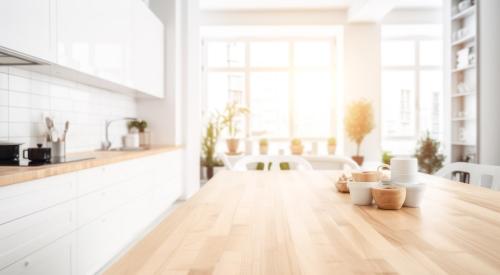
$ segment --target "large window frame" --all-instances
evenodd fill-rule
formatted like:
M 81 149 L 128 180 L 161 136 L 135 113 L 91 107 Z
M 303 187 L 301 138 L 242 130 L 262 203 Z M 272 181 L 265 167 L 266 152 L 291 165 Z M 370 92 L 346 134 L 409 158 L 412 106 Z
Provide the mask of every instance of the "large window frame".
M 422 65 L 420 56 L 421 50 L 421 43 L 431 41 L 443 41 L 442 37 L 431 35 L 408 35 L 404 36 L 382 36 L 381 42 L 392 42 L 396 41 L 401 42 L 412 42 L 414 46 L 414 65 L 387 65 L 381 64 L 381 77 L 384 72 L 413 72 L 414 76 L 415 99 L 414 103 L 415 112 L 414 131 L 414 135 L 388 135 L 382 130 L 382 147 L 385 141 L 409 141 L 418 140 L 421 136 L 423 131 L 427 129 L 421 129 L 421 95 L 422 91 L 420 83 L 421 83 L 421 76 L 423 72 L 437 72 L 435 71 L 443 72 L 443 65 Z M 441 136 L 436 138 L 444 138 L 444 119 L 441 115 L 441 123 L 442 127 L 441 132 Z M 442 98 L 441 107 L 444 108 L 444 88 L 442 91 Z M 400 154 L 400 152 L 391 152 L 395 154 Z M 383 82 L 382 85 L 382 93 L 383 91 Z M 383 148 L 381 149 L 385 150 L 388 148 Z M 384 123 L 383 118 L 382 119 L 382 123 Z
M 210 73 L 239 73 L 244 75 L 244 105 L 252 109 L 251 102 L 252 91 L 251 84 L 251 73 L 270 72 L 287 73 L 289 81 L 288 90 L 288 114 L 289 132 L 287 137 L 272 137 L 262 136 L 274 141 L 286 141 L 296 137 L 308 141 L 323 141 L 327 138 L 333 136 L 337 136 L 339 126 L 337 122 L 339 113 L 337 103 L 335 103 L 339 100 L 337 84 L 338 78 L 337 70 L 338 62 L 336 36 L 329 37 L 287 37 L 271 38 L 251 37 L 229 38 L 214 38 L 206 37 L 202 39 L 202 111 L 204 114 L 207 110 L 207 75 Z M 294 86 L 295 76 L 297 72 L 328 72 L 331 76 L 332 98 L 330 112 L 330 123 L 328 132 L 328 136 L 297 136 L 295 126 L 295 104 L 294 97 L 295 93 Z M 288 43 L 288 66 L 284 67 L 254 67 L 250 64 L 251 50 L 250 44 L 257 42 L 284 42 Z M 241 67 L 208 67 L 208 58 L 207 45 L 211 42 L 240 43 L 244 43 L 245 47 L 245 64 Z M 318 66 L 296 67 L 294 63 L 294 44 L 298 42 L 328 42 L 331 47 L 331 59 L 328 66 Z M 255 140 L 262 137 L 251 135 L 251 116 L 247 116 L 245 120 L 245 126 L 244 135 L 247 140 Z

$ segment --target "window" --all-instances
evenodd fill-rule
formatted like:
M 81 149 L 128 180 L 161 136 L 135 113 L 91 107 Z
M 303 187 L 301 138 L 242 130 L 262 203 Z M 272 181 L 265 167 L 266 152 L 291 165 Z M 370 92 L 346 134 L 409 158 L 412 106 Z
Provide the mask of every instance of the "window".
M 335 62 L 334 57 L 335 45 L 333 37 L 321 38 L 293 38 L 211 39 L 207 38 L 203 40 L 204 63 L 203 68 L 204 83 L 203 100 L 203 109 L 204 113 L 221 112 L 227 103 L 236 102 L 249 107 L 251 113 L 243 124 L 245 129 L 241 135 L 247 138 L 266 138 L 288 142 L 289 138 L 296 137 L 307 139 L 324 139 L 334 135 L 337 129 L 334 124 L 335 113 L 334 72 Z
M 382 148 L 395 154 L 408 155 L 414 153 L 417 139 L 428 132 L 435 138 L 442 141 L 444 139 L 443 114 L 444 102 L 443 104 L 442 42 L 440 25 L 412 26 L 395 25 L 382 27 L 381 61 L 382 65 Z

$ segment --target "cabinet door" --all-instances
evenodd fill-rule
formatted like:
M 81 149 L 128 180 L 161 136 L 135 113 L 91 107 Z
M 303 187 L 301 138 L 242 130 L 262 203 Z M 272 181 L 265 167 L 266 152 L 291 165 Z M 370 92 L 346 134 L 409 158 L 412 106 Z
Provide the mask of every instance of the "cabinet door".
M 131 0 L 58 0 L 57 11 L 57 32 L 58 64 L 104 79 L 120 84 L 130 86 L 130 54 Z
M 72 236 L 68 235 L 41 249 L 8 267 L 4 269 L 0 270 L 0 275 L 38 275 L 42 274 L 59 275 L 68 275 L 72 274 L 72 249 L 73 245 L 72 240 Z
M 51 51 L 51 6 L 52 0 L 2 0 L 0 3 L 0 47 L 4 47 L 15 51 L 21 53 L 49 61 L 53 61 L 53 55 Z
M 150 95 L 157 97 L 164 97 L 164 54 L 163 25 L 155 15 L 139 0 L 133 0 L 132 27 L 132 71 L 133 87 Z
M 73 231 L 75 227 L 75 210 L 74 201 L 71 201 L 36 213 L 16 220 L 6 224 L 0 225 L 0 269 L 9 265 L 15 262 L 62 237 Z

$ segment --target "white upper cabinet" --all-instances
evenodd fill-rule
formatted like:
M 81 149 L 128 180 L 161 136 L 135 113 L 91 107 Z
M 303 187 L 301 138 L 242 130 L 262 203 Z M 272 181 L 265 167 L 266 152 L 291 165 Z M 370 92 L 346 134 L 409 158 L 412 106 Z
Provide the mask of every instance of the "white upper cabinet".
M 53 0 L 0 0 L 0 47 L 20 53 L 48 61 L 54 61 L 54 54 L 51 36 L 51 4 L 53 4 Z
M 132 27 L 132 74 L 133 86 L 154 96 L 163 97 L 164 92 L 164 54 L 163 25 L 159 19 L 150 11 L 142 1 L 138 0 L 133 0 Z
M 141 0 L 58 0 L 57 13 L 57 48 L 58 64 L 125 86 L 143 93 L 159 97 L 163 97 L 163 25 Z
M 130 31 L 132 27 L 131 12 L 131 0 L 58 0 L 57 11 L 57 60 L 58 64 L 104 79 L 127 86 L 131 84 L 129 80 L 130 71 L 131 39 Z

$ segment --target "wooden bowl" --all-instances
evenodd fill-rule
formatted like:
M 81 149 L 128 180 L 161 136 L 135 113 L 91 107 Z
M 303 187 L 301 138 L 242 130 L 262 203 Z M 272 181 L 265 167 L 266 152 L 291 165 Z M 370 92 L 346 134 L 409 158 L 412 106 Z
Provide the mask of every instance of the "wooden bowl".
M 379 180 L 379 173 L 376 171 L 364 171 L 362 172 L 353 172 L 351 173 L 353 178 L 355 182 L 378 182 Z
M 338 192 L 345 193 L 349 193 L 349 189 L 347 183 L 348 185 L 348 181 L 337 181 L 335 184 L 336 187 Z
M 380 209 L 393 210 L 397 210 L 402 207 L 406 197 L 406 188 L 398 186 L 378 186 L 372 188 L 372 194 L 376 204 Z

